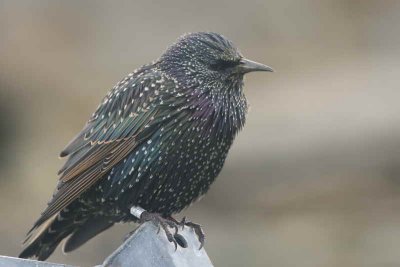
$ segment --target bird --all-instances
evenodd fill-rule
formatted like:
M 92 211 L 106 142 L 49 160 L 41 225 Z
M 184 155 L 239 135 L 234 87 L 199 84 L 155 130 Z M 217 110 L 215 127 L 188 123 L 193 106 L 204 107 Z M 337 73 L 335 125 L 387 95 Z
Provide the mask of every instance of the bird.
M 170 45 L 158 59 L 135 70 L 114 86 L 101 102 L 84 127 L 60 153 L 60 157 L 67 159 L 60 170 L 58 183 L 50 201 L 27 235 L 20 258 L 35 258 L 42 261 L 47 259 L 64 239 L 63 251 L 67 253 L 76 249 L 98 234 L 108 229 L 116 223 L 151 221 L 164 229 L 169 241 L 176 244 L 176 239 L 167 227 L 188 226 L 194 229 L 201 243 L 200 250 L 204 242 L 204 234 L 200 225 L 183 219 L 180 223 L 172 217 L 202 197 L 219 174 L 223 166 L 229 150 L 235 138 L 245 123 L 248 105 L 244 92 L 244 74 L 256 71 L 274 71 L 269 66 L 246 59 L 231 41 L 222 35 L 214 32 L 196 32 L 182 35 L 174 44 Z M 137 217 L 130 211 L 133 206 L 143 211 Z

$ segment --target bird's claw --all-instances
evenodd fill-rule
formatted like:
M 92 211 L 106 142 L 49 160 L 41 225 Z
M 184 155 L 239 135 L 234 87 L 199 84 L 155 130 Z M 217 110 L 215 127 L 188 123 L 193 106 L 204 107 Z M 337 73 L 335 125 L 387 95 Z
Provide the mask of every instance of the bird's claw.
M 158 228 L 157 234 L 159 233 L 161 228 L 165 231 L 168 241 L 174 244 L 176 251 L 177 249 L 177 242 L 175 236 L 178 232 L 178 226 L 181 226 L 183 231 L 185 226 L 192 228 L 197 236 L 200 243 L 199 251 L 203 248 L 205 241 L 205 235 L 202 229 L 201 225 L 186 220 L 184 216 L 180 222 L 171 216 L 165 218 L 160 215 L 161 214 L 151 213 L 144 211 L 141 215 L 140 219 L 141 223 L 148 221 L 152 221 Z M 172 234 L 169 228 L 175 229 L 175 234 Z
M 140 221 L 142 223 L 149 221 L 153 222 L 158 228 L 157 233 L 158 234 L 159 233 L 161 228 L 165 231 L 168 241 L 174 244 L 175 250 L 176 252 L 177 248 L 177 242 L 174 236 L 171 232 L 169 228 L 169 227 L 175 229 L 175 234 L 177 234 L 178 230 L 178 228 L 177 224 L 173 221 L 167 218 L 162 217 L 160 214 L 152 213 L 150 213 L 145 211 L 141 214 Z
M 193 229 L 197 236 L 200 243 L 200 245 L 199 249 L 200 251 L 203 247 L 205 242 L 205 235 L 202 229 L 201 225 L 186 220 L 186 217 L 183 217 L 181 221 L 179 223 L 180 227 L 181 225 L 183 230 L 185 225 Z
M 187 221 L 186 222 L 186 217 L 185 215 L 179 223 L 178 223 L 182 228 L 183 231 L 185 225 Z

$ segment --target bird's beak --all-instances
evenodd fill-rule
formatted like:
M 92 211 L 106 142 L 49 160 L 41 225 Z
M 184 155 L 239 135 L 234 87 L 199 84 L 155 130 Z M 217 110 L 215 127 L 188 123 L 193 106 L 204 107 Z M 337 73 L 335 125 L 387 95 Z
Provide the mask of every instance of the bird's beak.
M 247 73 L 255 71 L 264 71 L 273 72 L 274 70 L 270 67 L 266 65 L 253 61 L 244 58 L 242 59 L 241 59 L 240 63 L 237 68 L 238 68 L 239 72 L 244 74 Z

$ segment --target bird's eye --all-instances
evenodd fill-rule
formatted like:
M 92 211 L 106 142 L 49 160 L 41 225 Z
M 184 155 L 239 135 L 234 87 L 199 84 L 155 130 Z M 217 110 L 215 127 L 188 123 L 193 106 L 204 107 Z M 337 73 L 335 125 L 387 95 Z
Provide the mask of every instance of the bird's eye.
M 239 62 L 237 61 L 225 60 L 219 59 L 221 60 L 218 60 L 214 63 L 210 65 L 210 69 L 215 71 L 224 70 L 235 66 L 239 64 Z

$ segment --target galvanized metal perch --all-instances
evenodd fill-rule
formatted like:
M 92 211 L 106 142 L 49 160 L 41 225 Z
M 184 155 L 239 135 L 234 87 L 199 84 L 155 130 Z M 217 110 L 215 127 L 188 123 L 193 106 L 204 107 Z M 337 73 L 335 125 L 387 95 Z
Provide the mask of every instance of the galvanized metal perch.
M 178 246 L 176 252 L 174 246 L 167 239 L 162 229 L 158 234 L 158 228 L 150 221 L 139 226 L 127 240 L 105 260 L 103 264 L 96 267 L 130 267 L 134 266 L 143 267 L 209 267 L 213 266 L 204 248 L 198 249 L 200 245 L 198 238 L 191 227 L 180 228 L 177 235 L 175 237 L 178 241 Z M 0 256 L 0 267 L 74 267 L 69 265 L 60 264 L 30 260 L 4 256 Z

